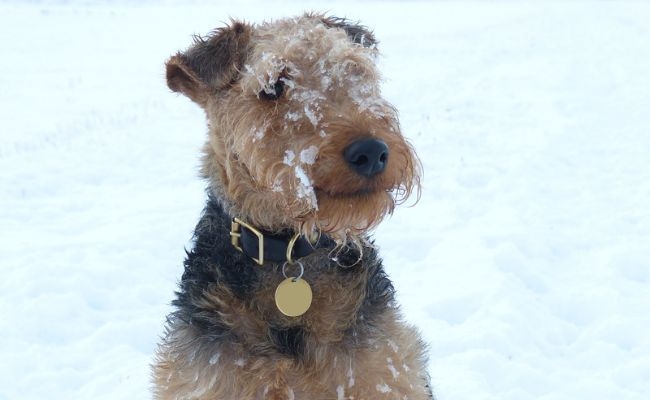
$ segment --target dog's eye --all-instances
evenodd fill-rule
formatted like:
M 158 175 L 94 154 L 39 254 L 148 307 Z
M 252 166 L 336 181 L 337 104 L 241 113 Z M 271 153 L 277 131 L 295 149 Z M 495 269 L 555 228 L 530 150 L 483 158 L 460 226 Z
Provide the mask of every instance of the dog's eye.
M 266 88 L 260 91 L 258 95 L 260 99 L 271 101 L 276 100 L 282 96 L 284 89 L 285 84 L 283 79 L 279 79 L 271 88 Z

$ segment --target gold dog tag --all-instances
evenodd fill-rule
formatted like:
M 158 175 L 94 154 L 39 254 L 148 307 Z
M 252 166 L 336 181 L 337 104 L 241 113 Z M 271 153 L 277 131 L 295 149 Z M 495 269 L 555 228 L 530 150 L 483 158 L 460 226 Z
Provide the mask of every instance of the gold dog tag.
M 303 315 L 310 307 L 312 300 L 312 292 L 309 284 L 301 278 L 287 278 L 279 284 L 275 292 L 275 299 L 277 308 L 285 315 L 291 317 L 295 317 Z

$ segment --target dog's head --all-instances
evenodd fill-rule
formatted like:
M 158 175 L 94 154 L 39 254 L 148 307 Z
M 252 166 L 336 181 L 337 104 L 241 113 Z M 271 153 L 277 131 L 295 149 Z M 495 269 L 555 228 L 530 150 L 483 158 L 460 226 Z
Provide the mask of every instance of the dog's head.
M 402 136 L 396 110 L 381 97 L 380 76 L 375 64 L 377 53 L 375 36 L 364 27 L 339 18 L 308 14 L 300 17 L 256 25 L 235 21 L 205 37 L 198 37 L 187 51 L 174 55 L 167 63 L 167 81 L 170 88 L 187 96 L 205 109 L 209 125 L 209 139 L 206 145 L 203 170 L 215 193 L 233 214 L 269 231 L 291 228 L 308 234 L 318 231 L 326 232 L 341 240 L 359 235 L 374 226 L 401 201 L 419 188 L 419 163 L 411 147 Z

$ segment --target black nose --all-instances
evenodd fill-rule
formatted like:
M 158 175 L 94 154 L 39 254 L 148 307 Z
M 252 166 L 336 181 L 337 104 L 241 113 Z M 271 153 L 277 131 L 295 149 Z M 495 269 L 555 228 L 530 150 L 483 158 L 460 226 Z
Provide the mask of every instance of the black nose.
M 354 171 L 363 176 L 370 178 L 384 171 L 388 160 L 389 150 L 386 144 L 381 140 L 370 138 L 366 138 L 355 141 L 346 147 L 343 154 L 345 160 Z

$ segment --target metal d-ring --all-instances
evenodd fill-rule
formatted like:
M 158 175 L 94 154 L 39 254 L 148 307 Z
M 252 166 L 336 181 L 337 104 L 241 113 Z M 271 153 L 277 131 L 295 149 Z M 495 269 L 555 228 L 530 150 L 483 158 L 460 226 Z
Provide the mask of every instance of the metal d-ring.
M 293 265 L 297 264 L 300 268 L 300 272 L 299 276 L 291 278 L 294 282 L 295 282 L 300 279 L 304 274 L 304 268 L 303 264 L 299 261 L 297 261 L 291 262 L 287 261 L 283 264 L 282 268 L 282 272 L 283 276 L 287 279 L 291 279 L 287 276 L 286 272 L 286 268 L 287 264 L 292 265 Z
M 294 234 L 294 235 L 289 242 L 287 247 L 286 254 L 286 260 L 291 264 L 293 264 L 295 260 L 293 260 L 292 255 L 296 242 L 299 239 L 300 235 L 299 231 Z

